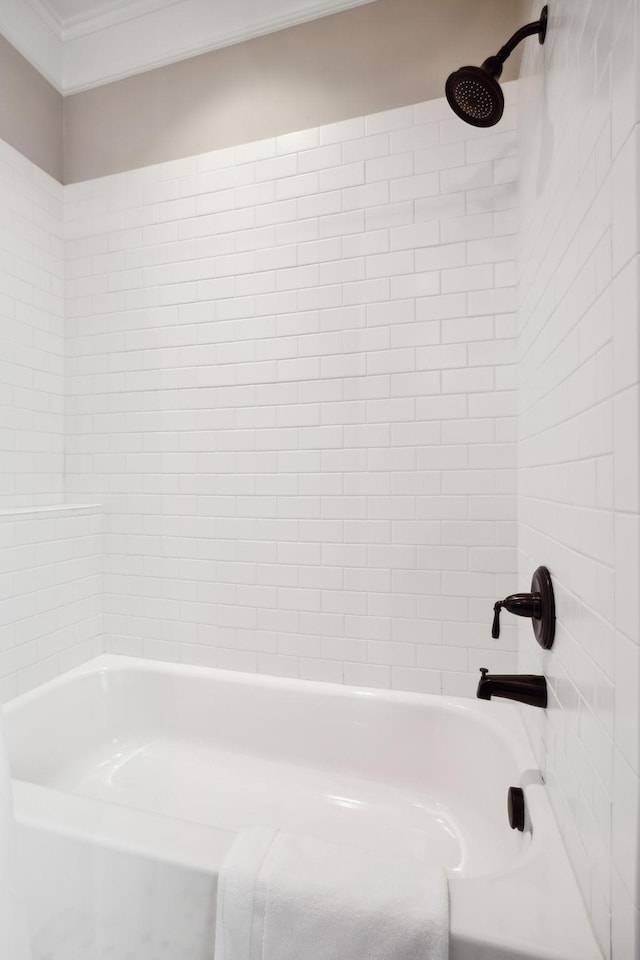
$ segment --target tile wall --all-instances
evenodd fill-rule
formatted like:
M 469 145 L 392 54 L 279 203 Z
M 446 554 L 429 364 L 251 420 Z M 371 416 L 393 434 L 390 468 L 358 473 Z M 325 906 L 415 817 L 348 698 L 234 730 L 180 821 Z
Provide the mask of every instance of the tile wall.
M 95 654 L 101 647 L 102 544 L 99 512 L 87 506 L 77 511 L 58 506 L 64 501 L 64 292 L 63 187 L 0 140 L 0 702 L 10 698 Z
M 57 503 L 62 499 L 64 442 L 63 217 L 63 187 L 0 140 L 0 463 L 0 509 L 16 506 Z
M 442 99 L 66 188 L 68 288 L 67 313 L 67 497 L 102 502 L 107 509 L 106 649 L 117 652 L 276 674 L 384 687 L 473 695 L 479 665 L 507 671 L 515 667 L 515 632 L 507 627 L 498 643 L 489 637 L 493 600 L 513 588 L 516 563 L 515 486 L 515 96 L 508 84 L 509 107 L 499 131 L 478 131 L 459 122 Z
M 638 393 L 638 159 L 636 31 L 637 3 L 557 0 L 553 3 L 547 44 L 528 46 L 521 84 L 520 154 L 523 225 L 519 275 L 520 325 L 519 560 L 520 588 L 527 589 L 534 566 L 548 564 L 557 590 L 558 630 L 553 651 L 543 653 L 525 624 L 520 635 L 520 665 L 523 670 L 546 673 L 552 692 L 547 713 L 525 711 L 576 875 L 605 956 L 623 960 L 640 955 L 638 814 L 640 809 L 640 715 L 640 668 L 638 600 L 639 416 Z
M 56 506 L 0 512 L 0 701 L 4 702 L 102 652 L 102 580 L 103 546 L 101 509 L 95 506 L 75 507 Z

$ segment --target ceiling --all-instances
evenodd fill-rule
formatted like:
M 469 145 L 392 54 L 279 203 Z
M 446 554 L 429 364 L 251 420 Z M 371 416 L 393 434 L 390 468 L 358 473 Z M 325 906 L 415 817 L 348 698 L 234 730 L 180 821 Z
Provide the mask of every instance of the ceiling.
M 64 95 L 78 92 L 192 56 L 367 3 L 373 0 L 3 0 L 0 4 L 0 32 Z

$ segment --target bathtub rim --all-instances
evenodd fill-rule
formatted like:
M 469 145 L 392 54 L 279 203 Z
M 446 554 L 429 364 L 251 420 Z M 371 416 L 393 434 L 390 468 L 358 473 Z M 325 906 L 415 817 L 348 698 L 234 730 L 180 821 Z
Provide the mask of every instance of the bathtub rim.
M 226 685 L 261 686 L 269 689 L 338 697 L 384 703 L 436 708 L 443 712 L 473 716 L 512 750 L 517 766 L 523 770 L 539 772 L 523 721 L 515 704 L 506 702 L 484 701 L 464 697 L 350 685 L 332 682 L 273 676 L 265 674 L 186 664 L 115 654 L 101 654 L 9 700 L 1 706 L 2 713 L 8 716 L 39 699 L 49 691 L 65 686 L 83 676 L 119 672 L 147 672 L 198 678 L 207 677 Z

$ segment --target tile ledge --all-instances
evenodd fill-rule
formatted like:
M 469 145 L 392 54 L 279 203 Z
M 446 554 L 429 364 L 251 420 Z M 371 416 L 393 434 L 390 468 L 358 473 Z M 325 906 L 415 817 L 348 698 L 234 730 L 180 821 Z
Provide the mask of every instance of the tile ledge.
M 0 510 L 0 522 L 18 518 L 35 516 L 43 514 L 47 516 L 70 513 L 85 512 L 96 512 L 102 509 L 102 504 L 98 503 L 80 504 L 68 503 L 70 504 L 60 504 L 29 507 L 17 507 Z

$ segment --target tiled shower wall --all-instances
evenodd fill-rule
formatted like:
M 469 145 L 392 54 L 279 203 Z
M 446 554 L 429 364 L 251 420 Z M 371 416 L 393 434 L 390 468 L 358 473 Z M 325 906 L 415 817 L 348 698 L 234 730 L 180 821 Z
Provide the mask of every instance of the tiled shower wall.
M 552 690 L 548 712 L 525 711 L 543 765 L 554 808 L 604 955 L 620 960 L 640 956 L 638 813 L 640 809 L 638 554 L 639 469 L 638 240 L 636 2 L 553 2 L 547 44 L 528 47 L 521 87 L 521 159 L 523 230 L 520 294 L 521 322 L 519 485 L 520 588 L 527 588 L 534 567 L 543 562 L 550 567 L 557 592 L 558 630 L 553 650 L 543 654 L 526 624 L 521 633 L 520 669 L 546 673 Z
M 106 644 L 110 651 L 271 673 L 379 686 L 473 695 L 479 665 L 506 671 L 515 667 L 515 634 L 508 626 L 497 643 L 489 638 L 493 601 L 515 586 L 515 366 L 514 267 L 516 180 L 513 89 L 507 88 L 509 107 L 498 131 L 478 131 L 458 121 L 439 100 L 66 188 L 68 251 L 68 423 L 67 490 L 71 500 L 103 502 L 107 511 Z
M 97 506 L 75 507 L 61 505 L 56 507 L 26 508 L 0 514 L 0 583 L 3 589 L 0 604 L 0 702 L 4 702 L 102 652 L 102 582 L 103 548 L 101 509 Z
M 101 648 L 102 552 L 99 511 L 88 507 L 73 511 L 61 505 L 64 498 L 64 472 L 63 187 L 0 140 L 0 701 L 6 700 L 93 655 Z
M 63 187 L 0 140 L 0 509 L 60 502 L 63 495 L 64 423 Z

